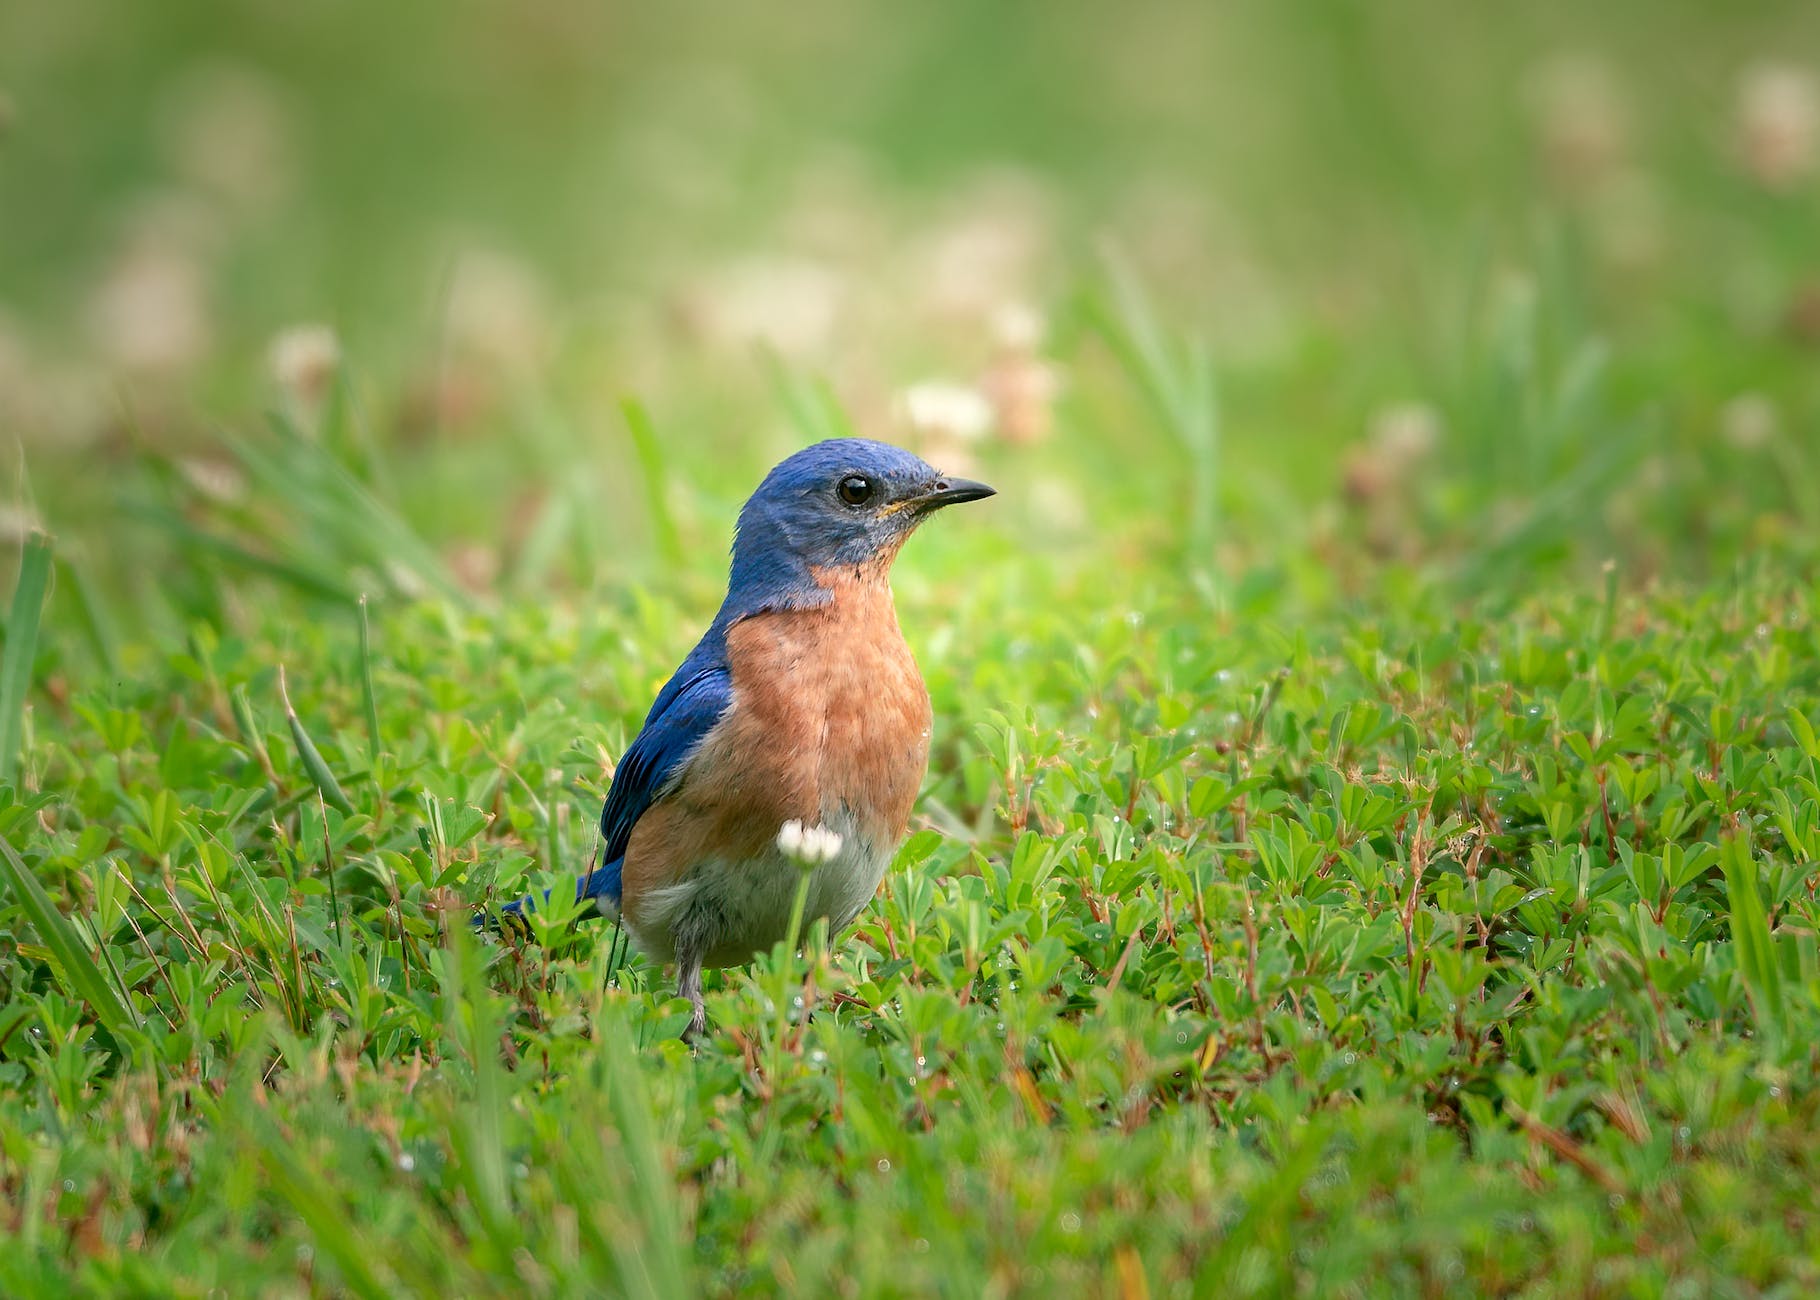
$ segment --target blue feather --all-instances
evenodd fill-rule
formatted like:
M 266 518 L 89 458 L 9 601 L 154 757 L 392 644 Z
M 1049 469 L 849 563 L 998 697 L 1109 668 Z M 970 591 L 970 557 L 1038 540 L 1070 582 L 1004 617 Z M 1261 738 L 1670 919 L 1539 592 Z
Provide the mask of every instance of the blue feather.
M 615 903 L 619 900 L 621 863 L 635 823 L 650 804 L 662 794 L 683 764 L 726 712 L 732 700 L 731 677 L 720 654 L 701 655 L 707 662 L 699 662 L 700 646 L 661 693 L 643 728 L 621 759 L 603 808 L 600 825 L 604 843 L 601 858 L 604 865 L 581 883 L 581 897 L 605 896 Z
M 617 906 L 620 898 L 624 854 L 634 826 L 645 810 L 661 796 L 684 763 L 727 710 L 732 700 L 731 678 L 724 657 L 724 640 L 717 625 L 700 643 L 660 693 L 636 738 L 622 756 L 603 807 L 600 826 L 604 842 L 600 858 L 603 865 L 577 881 L 577 899 L 606 899 Z M 510 916 L 536 907 L 536 896 L 527 896 L 500 909 Z

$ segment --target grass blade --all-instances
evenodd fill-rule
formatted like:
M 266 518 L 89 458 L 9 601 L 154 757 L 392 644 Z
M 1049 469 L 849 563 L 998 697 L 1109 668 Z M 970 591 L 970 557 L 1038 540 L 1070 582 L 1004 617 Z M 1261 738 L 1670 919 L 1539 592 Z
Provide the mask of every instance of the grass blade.
M 104 673 L 111 677 L 118 673 L 117 638 L 107 613 L 91 581 L 84 576 L 83 568 L 65 554 L 57 557 L 56 569 L 61 581 L 75 597 L 75 608 L 82 632 L 87 638 L 91 652 Z
M 376 496 L 331 450 L 303 432 L 283 414 L 274 416 L 274 438 L 259 442 L 224 434 L 224 443 L 248 473 L 277 498 L 298 510 L 312 526 L 314 536 L 328 543 L 340 564 L 365 563 L 385 573 L 403 569 L 416 580 L 413 585 L 438 592 L 456 604 L 468 604 L 471 596 L 453 577 L 436 548 L 424 540 L 393 507 Z
M 509 1258 L 518 1243 L 513 1228 L 512 1203 L 507 1181 L 503 1118 L 505 1103 L 499 1056 L 499 1024 L 495 1021 L 484 984 L 468 981 L 476 959 L 464 925 L 451 927 L 444 952 L 443 991 L 448 1036 L 471 1056 L 474 1089 L 461 1108 L 467 1112 L 449 1136 L 459 1161 L 458 1172 L 472 1197 L 483 1227 L 503 1256 Z
M 342 790 L 336 778 L 304 727 L 289 698 L 284 668 L 279 666 L 279 685 L 282 702 L 300 761 L 326 803 L 347 815 L 352 815 L 355 809 Z
M 154 506 L 127 507 L 129 513 L 164 530 L 176 544 L 202 558 L 197 566 L 207 568 L 207 560 L 223 561 L 255 574 L 280 582 L 305 595 L 338 604 L 354 600 L 354 593 L 332 576 L 316 572 L 297 564 L 258 553 L 236 541 L 195 526 L 173 511 Z
M 633 398 L 622 401 L 622 411 L 632 437 L 642 476 L 649 510 L 659 549 L 665 561 L 672 566 L 680 566 L 684 558 L 679 532 L 665 497 L 665 473 L 661 444 L 646 409 Z
M 624 1144 L 643 1222 L 644 1238 L 639 1249 L 628 1251 L 622 1267 L 630 1266 L 626 1280 L 630 1294 L 663 1297 L 696 1294 L 682 1243 L 682 1216 L 675 1202 L 675 1176 L 663 1160 L 650 1097 L 628 1053 L 620 1049 L 604 1052 L 611 1112 Z
M 35 657 L 41 616 L 51 567 L 52 551 L 50 539 L 41 532 L 33 532 L 24 544 L 17 583 L 7 623 L 4 653 L 0 657 L 0 783 L 11 783 L 16 770 L 23 733 L 24 712 Z
M 836 396 L 826 383 L 798 375 L 787 366 L 774 350 L 766 349 L 763 355 L 768 374 L 791 422 L 801 435 L 810 442 L 855 436 L 856 432 Z
M 320 1174 L 306 1166 L 294 1153 L 291 1145 L 275 1129 L 269 1120 L 248 1106 L 249 1128 L 270 1185 L 309 1229 L 316 1244 L 333 1260 L 348 1291 L 367 1300 L 383 1300 L 393 1294 L 368 1264 L 374 1249 L 361 1242 L 356 1228 L 332 1185 Z
M 1197 563 L 1206 566 L 1217 531 L 1220 441 L 1220 411 L 1212 358 L 1206 346 L 1193 336 L 1174 341 L 1158 319 L 1135 273 L 1118 256 L 1107 254 L 1110 302 L 1096 295 L 1087 301 L 1087 317 L 1180 447 L 1188 468 L 1187 530 L 1190 549 Z
M 243 742 L 250 750 L 269 780 L 274 770 L 261 732 L 257 724 L 244 684 L 237 684 L 230 694 L 230 707 Z
M 1768 927 L 1768 912 L 1759 893 L 1756 866 L 1747 837 L 1737 834 L 1724 843 L 1723 870 L 1738 968 L 1744 978 L 1760 1029 L 1780 1044 L 1785 1028 L 1787 1006 L 1783 995 L 1781 973 L 1773 938 Z
M 58 909 L 11 842 L 0 837 L 0 871 L 18 897 L 25 912 L 51 952 L 70 991 L 87 1002 L 103 1025 L 111 1031 L 140 1026 L 137 1015 L 123 1002 L 81 942 L 72 924 Z
M 380 727 L 372 671 L 372 659 L 368 604 L 368 597 L 362 593 L 358 603 L 359 625 L 359 644 L 363 705 L 369 737 L 369 763 L 376 771 L 380 749 Z

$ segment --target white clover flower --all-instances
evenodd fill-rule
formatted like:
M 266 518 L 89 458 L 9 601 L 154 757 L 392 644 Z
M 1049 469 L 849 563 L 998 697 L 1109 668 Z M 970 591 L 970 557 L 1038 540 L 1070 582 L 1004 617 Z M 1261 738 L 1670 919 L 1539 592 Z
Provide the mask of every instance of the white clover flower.
M 824 826 L 805 827 L 801 820 L 791 819 L 781 826 L 776 839 L 777 848 L 787 858 L 804 866 L 813 866 L 830 861 L 838 855 L 843 845 L 843 837 L 837 832 Z

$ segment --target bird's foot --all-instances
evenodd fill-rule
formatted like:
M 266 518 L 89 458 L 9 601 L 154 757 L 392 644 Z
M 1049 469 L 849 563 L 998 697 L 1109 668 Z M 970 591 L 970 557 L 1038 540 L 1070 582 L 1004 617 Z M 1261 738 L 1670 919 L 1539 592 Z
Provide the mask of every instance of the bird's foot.
M 701 986 L 701 969 L 699 960 L 686 960 L 679 964 L 678 994 L 689 1001 L 691 1008 L 691 1016 L 681 1036 L 684 1042 L 693 1044 L 706 1034 L 706 1019 L 705 1002 Z

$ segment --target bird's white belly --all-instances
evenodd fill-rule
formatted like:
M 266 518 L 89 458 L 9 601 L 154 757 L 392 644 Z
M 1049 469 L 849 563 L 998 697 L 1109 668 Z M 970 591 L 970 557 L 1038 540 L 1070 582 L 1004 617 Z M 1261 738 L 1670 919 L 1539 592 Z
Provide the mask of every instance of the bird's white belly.
M 878 844 L 860 835 L 854 818 L 843 810 L 823 823 L 841 836 L 841 848 L 830 860 L 806 868 L 771 846 L 756 859 L 710 860 L 698 864 L 683 880 L 652 890 L 641 905 L 636 925 L 627 917 L 628 929 L 637 946 L 659 962 L 675 960 L 679 930 L 704 929 L 713 936 L 704 954 L 706 966 L 738 965 L 786 938 L 798 884 L 806 871 L 809 879 L 800 938 L 817 918 L 827 917 L 831 936 L 843 930 L 875 895 L 896 846 Z

